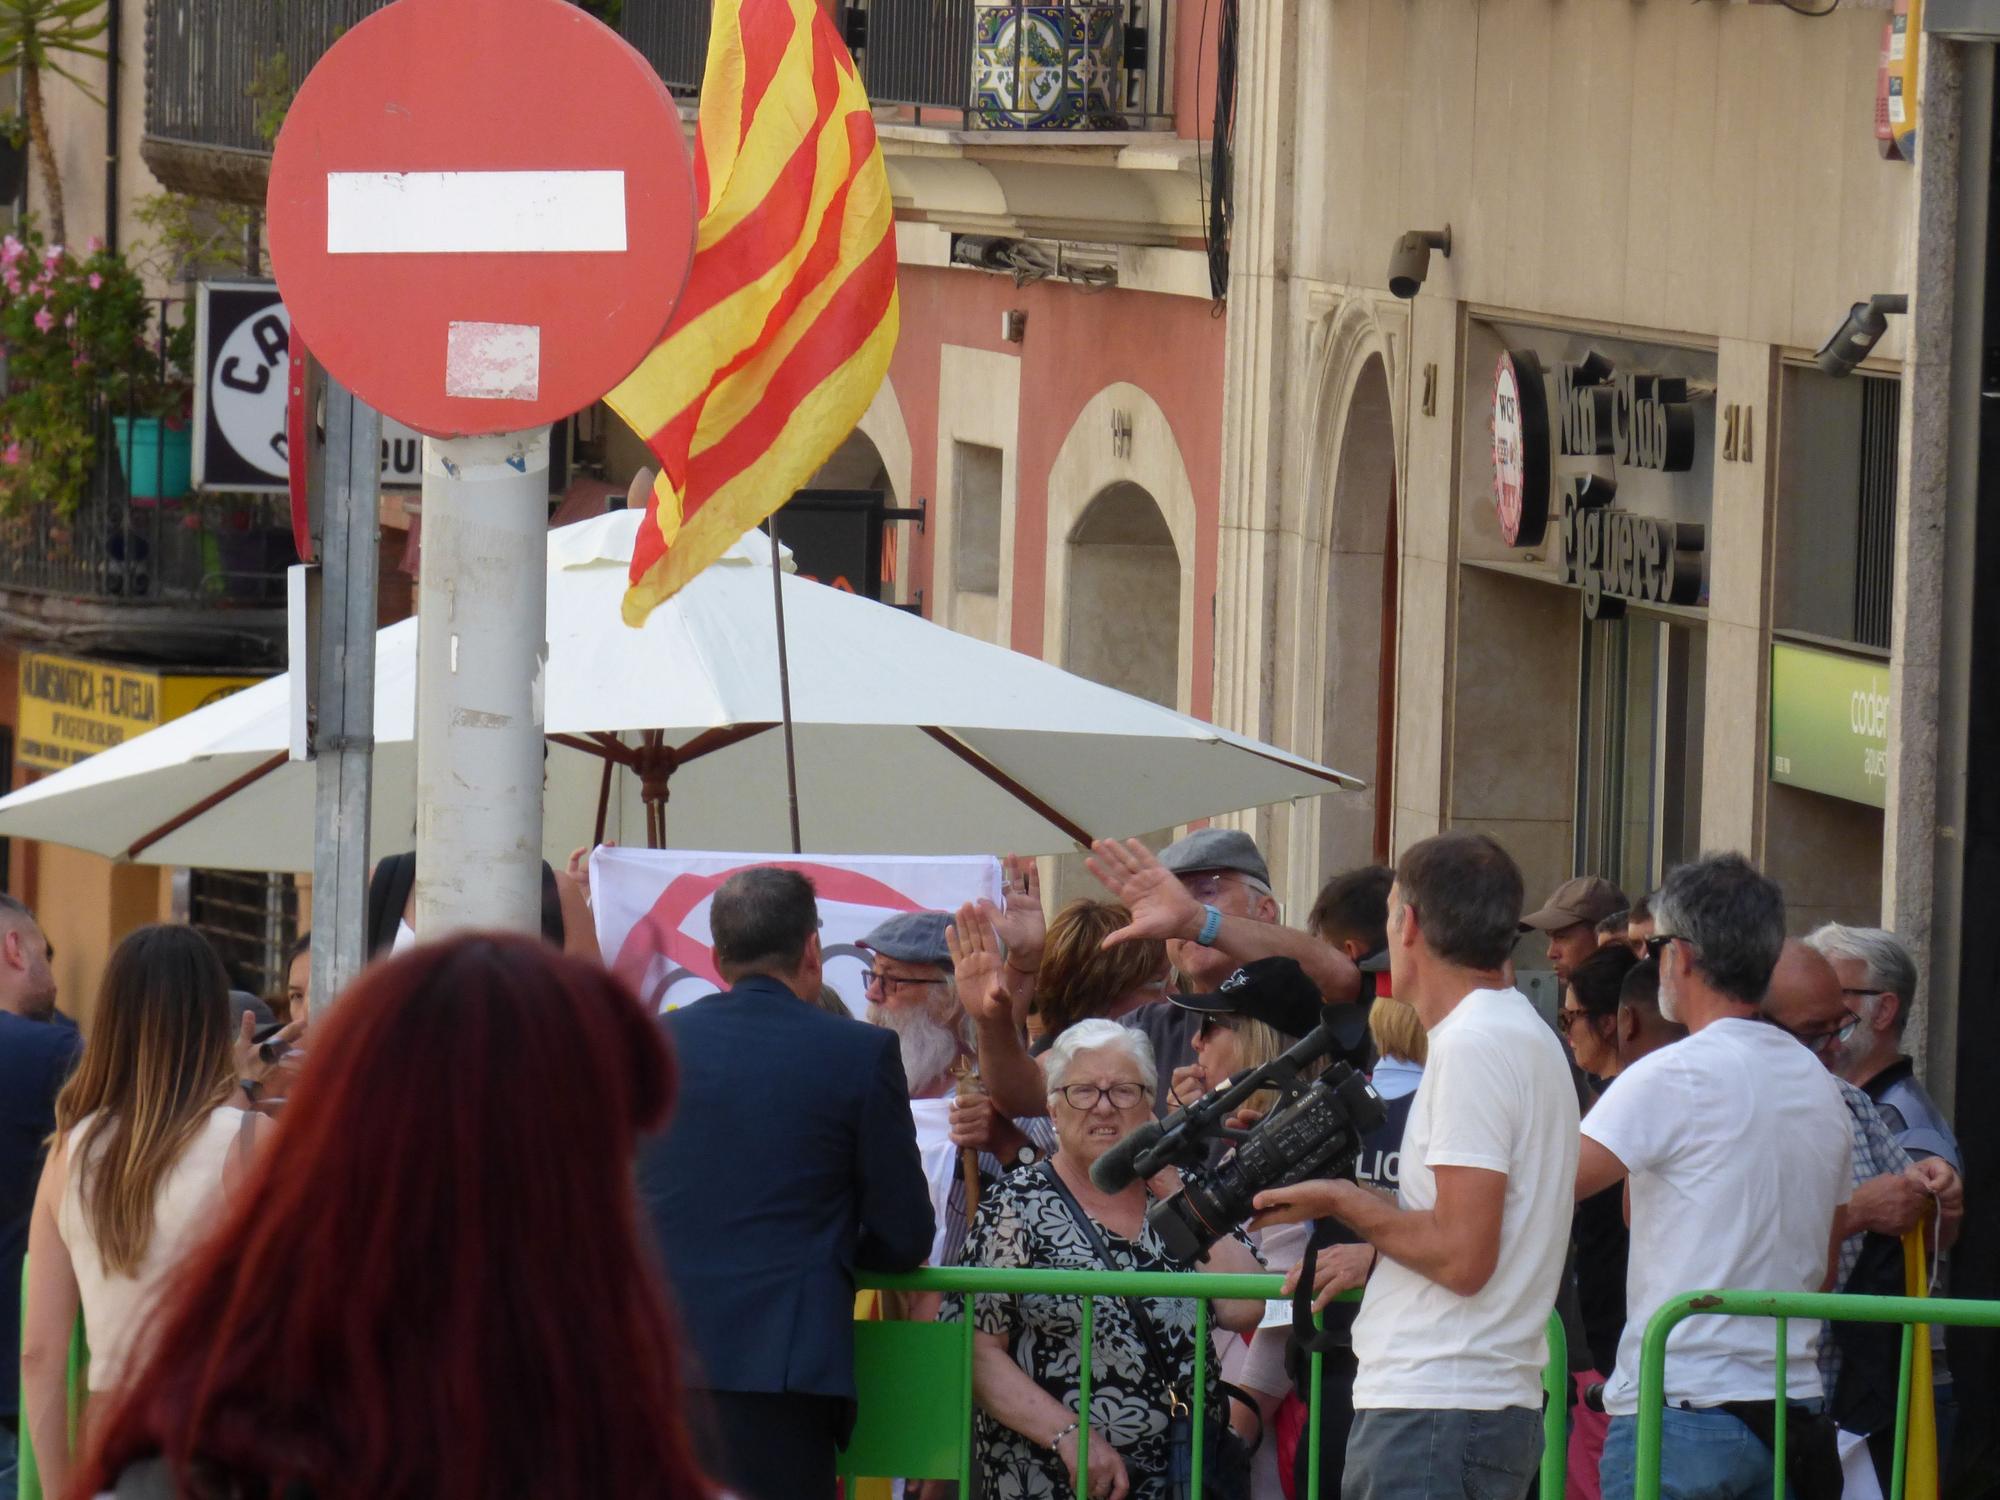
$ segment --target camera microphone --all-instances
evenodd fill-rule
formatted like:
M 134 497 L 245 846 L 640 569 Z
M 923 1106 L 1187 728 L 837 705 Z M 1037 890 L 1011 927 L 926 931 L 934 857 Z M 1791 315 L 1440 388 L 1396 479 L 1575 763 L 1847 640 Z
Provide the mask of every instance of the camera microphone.
M 1157 1121 L 1148 1121 L 1112 1146 L 1092 1164 L 1089 1174 L 1094 1185 L 1101 1191 L 1114 1194 L 1120 1192 L 1138 1178 L 1137 1158 L 1159 1143 L 1164 1134 L 1163 1126 Z

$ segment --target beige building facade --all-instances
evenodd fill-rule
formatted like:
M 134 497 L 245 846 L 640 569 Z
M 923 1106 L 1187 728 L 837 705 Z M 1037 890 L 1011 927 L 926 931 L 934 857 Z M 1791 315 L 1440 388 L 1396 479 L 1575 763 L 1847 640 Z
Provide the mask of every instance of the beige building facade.
M 1906 319 L 1899 316 L 1855 372 L 1836 380 L 1812 361 L 1855 302 L 1912 289 L 1918 172 L 1878 150 L 1873 119 L 1886 13 L 1844 6 L 1817 18 L 1774 5 L 1474 0 L 1277 0 L 1245 11 L 1216 645 L 1216 706 L 1221 721 L 1370 778 L 1368 790 L 1256 815 L 1295 912 L 1327 876 L 1448 826 L 1485 828 L 1509 845 L 1536 896 L 1574 873 L 1603 873 L 1638 898 L 1674 864 L 1705 849 L 1740 848 L 1784 882 L 1795 927 L 1897 915 L 1885 859 L 1904 607 L 1895 583 L 1909 517 L 1901 506 Z M 1389 292 L 1389 262 L 1400 235 L 1450 229 L 1413 298 Z M 1524 520 L 1510 536 L 1496 502 L 1496 446 L 1527 462 Z M 1836 737 L 1813 728 L 1820 711 L 1853 721 Z

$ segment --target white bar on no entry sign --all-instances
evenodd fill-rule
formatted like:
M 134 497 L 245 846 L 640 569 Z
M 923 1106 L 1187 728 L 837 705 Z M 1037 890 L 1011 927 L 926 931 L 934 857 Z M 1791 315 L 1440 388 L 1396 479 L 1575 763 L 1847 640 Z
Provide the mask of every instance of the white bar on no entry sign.
M 627 249 L 624 172 L 616 170 L 375 173 L 334 172 L 327 179 L 327 249 L 329 254 L 401 253 L 405 254 L 619 252 Z

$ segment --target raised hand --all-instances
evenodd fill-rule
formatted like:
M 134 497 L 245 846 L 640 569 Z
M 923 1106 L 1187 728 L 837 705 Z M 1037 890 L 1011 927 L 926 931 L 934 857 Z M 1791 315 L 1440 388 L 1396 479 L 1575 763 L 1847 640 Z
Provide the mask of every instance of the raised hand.
M 1190 939 L 1199 933 L 1204 915 L 1202 906 L 1140 840 L 1097 840 L 1085 862 L 1092 873 L 1130 913 L 1131 922 L 1105 939 L 1104 948 L 1137 938 Z
M 979 905 L 968 903 L 962 906 L 945 932 L 961 1006 L 976 1024 L 1013 1024 L 1012 999 L 1005 979 L 1006 962 L 993 920 Z
M 1003 907 L 984 900 L 978 904 L 1004 945 L 1006 962 L 1020 973 L 1032 973 L 1038 966 L 1046 940 L 1046 920 L 1042 903 L 1038 862 L 1033 857 L 1009 856 L 1003 860 Z

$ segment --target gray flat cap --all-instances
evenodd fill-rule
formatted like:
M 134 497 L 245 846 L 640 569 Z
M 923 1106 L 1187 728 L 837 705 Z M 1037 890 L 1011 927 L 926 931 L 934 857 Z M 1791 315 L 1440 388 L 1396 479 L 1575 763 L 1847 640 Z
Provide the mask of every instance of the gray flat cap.
M 950 914 L 942 911 L 923 911 L 898 914 L 887 919 L 860 940 L 859 946 L 902 962 L 950 966 L 951 959 L 944 932 L 952 920 Z
M 1270 882 L 1268 867 L 1253 838 L 1241 830 L 1212 827 L 1195 831 L 1167 846 L 1159 855 L 1162 864 L 1176 875 L 1207 871 L 1231 871 L 1251 876 L 1268 886 Z

